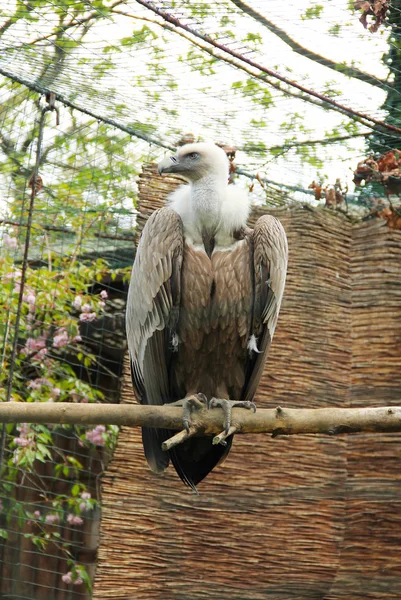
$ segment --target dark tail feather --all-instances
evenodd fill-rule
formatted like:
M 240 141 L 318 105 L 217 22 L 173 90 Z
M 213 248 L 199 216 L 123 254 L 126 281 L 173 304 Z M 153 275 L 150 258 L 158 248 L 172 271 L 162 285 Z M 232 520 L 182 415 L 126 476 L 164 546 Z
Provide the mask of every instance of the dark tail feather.
M 196 485 L 204 479 L 215 467 L 223 462 L 227 456 L 231 448 L 233 437 L 232 435 L 227 441 L 227 446 L 217 445 L 212 445 L 212 437 L 194 438 L 190 439 L 169 451 L 170 457 L 175 468 L 182 481 L 198 494 Z M 173 431 L 170 435 L 174 435 Z
M 142 430 L 142 437 L 145 456 L 151 470 L 156 473 L 160 474 L 168 467 L 169 461 L 169 457 L 168 452 L 164 452 L 161 447 L 162 443 L 166 437 L 163 436 L 169 432 L 152 428 L 144 427 Z

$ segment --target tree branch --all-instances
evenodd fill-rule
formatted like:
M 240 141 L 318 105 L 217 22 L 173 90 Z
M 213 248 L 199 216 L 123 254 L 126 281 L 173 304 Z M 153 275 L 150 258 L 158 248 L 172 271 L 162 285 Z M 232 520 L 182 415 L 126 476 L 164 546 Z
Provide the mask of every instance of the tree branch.
M 360 432 L 401 432 L 401 406 L 394 407 L 362 408 L 289 409 L 278 407 L 274 409 L 259 409 L 256 413 L 239 408 L 233 408 L 232 423 L 238 433 L 269 433 L 274 436 L 296 434 L 327 434 L 331 435 Z M 170 406 L 146 406 L 134 404 L 115 405 L 111 404 L 35 403 L 4 402 L 0 404 L 0 423 L 45 423 L 86 425 L 105 424 L 140 426 L 177 430 L 182 430 L 182 408 Z M 220 433 L 223 428 L 223 413 L 219 408 L 193 412 L 193 426 L 200 434 L 211 435 Z
M 282 29 L 270 21 L 263 15 L 258 12 L 241 0 L 230 0 L 234 5 L 249 16 L 256 20 L 272 32 L 284 42 L 295 52 L 301 55 L 335 71 L 337 73 L 341 73 L 349 77 L 354 78 L 387 91 L 391 86 L 389 83 L 374 76 L 364 72 L 354 67 L 351 67 L 331 60 L 304 47 L 291 37 Z
M 266 75 L 258 73 L 256 69 L 252 69 L 222 53 L 217 53 L 210 47 L 197 41 L 193 34 L 190 35 L 167 22 L 161 22 L 151 18 L 129 13 L 119 10 L 112 10 L 113 13 L 129 17 L 133 19 L 149 22 L 182 37 L 198 48 L 216 59 L 216 61 L 222 61 L 246 73 L 279 91 L 286 96 L 293 97 L 322 108 L 334 110 L 334 108 L 304 94 L 299 94 L 283 88 L 279 83 L 268 79 Z
M 69 23 L 56 26 L 52 32 L 46 35 L 36 38 L 29 42 L 24 42 L 15 46 L 4 47 L 3 51 L 8 50 L 12 50 L 24 48 L 28 46 L 32 46 L 39 43 L 39 42 L 48 40 L 56 36 L 57 37 L 74 27 L 78 28 L 82 25 L 86 25 L 91 21 L 108 17 L 109 12 L 115 7 L 123 3 L 124 0 L 116 0 L 113 4 L 106 8 L 106 12 L 102 13 L 98 10 L 91 13 L 86 17 L 78 18 L 75 15 Z M 10 19 L 10 23 L 6 23 L 3 28 L 7 28 L 15 23 L 15 19 Z M 33 6 L 25 10 L 33 10 Z M 4 32 L 0 29 L 0 34 Z
M 248 58 L 244 55 L 236 51 L 229 48 L 228 46 L 218 42 L 210 35 L 201 33 L 189 25 L 184 23 L 164 9 L 155 6 L 147 0 L 136 0 L 136 2 L 158 15 L 168 22 L 179 28 L 183 29 L 198 38 L 238 60 L 251 66 L 257 69 L 263 73 L 299 90 L 303 93 L 315 98 L 333 107 L 338 111 L 346 114 L 353 119 L 373 123 L 385 129 L 401 133 L 401 128 L 380 120 L 342 104 L 325 95 L 308 88 L 301 84 L 282 75 L 267 67 Z

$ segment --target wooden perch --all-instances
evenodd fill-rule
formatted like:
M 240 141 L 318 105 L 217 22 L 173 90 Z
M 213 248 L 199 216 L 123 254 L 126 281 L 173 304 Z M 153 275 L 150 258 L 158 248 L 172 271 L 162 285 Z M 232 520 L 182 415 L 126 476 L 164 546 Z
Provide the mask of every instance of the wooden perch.
M 234 408 L 232 414 L 232 426 L 237 433 L 269 433 L 274 436 L 296 434 L 343 434 L 359 432 L 401 432 L 401 406 L 394 407 L 362 408 L 287 409 L 279 407 L 272 409 L 258 409 L 256 413 L 239 408 Z M 27 403 L 3 402 L 0 406 L 0 423 L 45 423 L 90 425 L 107 424 L 150 427 L 177 430 L 182 430 L 182 408 L 165 405 L 161 406 L 145 406 L 133 404 L 116 405 L 112 404 Z M 208 409 L 192 412 L 192 428 L 196 429 L 198 435 L 211 435 L 221 434 L 223 427 L 223 413 L 220 408 Z

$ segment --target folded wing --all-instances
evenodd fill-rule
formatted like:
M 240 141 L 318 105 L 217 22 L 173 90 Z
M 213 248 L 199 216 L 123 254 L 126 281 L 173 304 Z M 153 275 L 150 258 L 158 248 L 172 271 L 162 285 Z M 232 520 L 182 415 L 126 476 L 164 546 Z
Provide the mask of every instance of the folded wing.
M 151 215 L 144 228 L 135 258 L 127 300 L 126 321 L 127 337 L 130 356 L 133 387 L 140 402 L 144 404 L 161 405 L 172 401 L 168 372 L 173 353 L 173 341 L 179 313 L 181 270 L 183 251 L 183 236 L 181 219 L 177 213 L 168 208 L 162 208 Z M 143 428 L 142 432 L 145 454 L 150 467 L 154 472 L 161 472 L 169 465 L 169 455 L 161 450 L 161 443 L 165 437 L 164 432 L 149 428 Z
M 264 215 L 258 219 L 253 232 L 253 258 L 254 280 L 254 309 L 249 357 L 246 367 L 246 380 L 243 392 L 242 399 L 251 401 L 255 395 L 262 374 L 277 322 L 285 285 L 288 259 L 288 246 L 285 231 L 279 220 L 270 215 Z

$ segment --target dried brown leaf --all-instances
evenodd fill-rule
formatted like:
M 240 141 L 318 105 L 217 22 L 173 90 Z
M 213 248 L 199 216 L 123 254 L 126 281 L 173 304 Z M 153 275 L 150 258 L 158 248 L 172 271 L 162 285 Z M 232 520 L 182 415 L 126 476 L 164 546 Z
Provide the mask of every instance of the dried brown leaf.
M 396 150 L 389 151 L 380 157 L 377 161 L 378 169 L 382 172 L 391 171 L 399 168 L 400 164 L 399 153 L 400 151 Z
M 313 180 L 311 184 L 307 187 L 310 189 L 313 189 L 315 194 L 315 198 L 316 200 L 320 200 L 322 197 L 322 186 L 319 184 L 318 184 Z
M 257 172 L 256 177 L 257 180 L 263 189 L 265 187 L 265 185 L 259 173 L 258 174 Z
M 385 20 L 387 11 L 390 5 L 390 0 L 372 0 L 368 1 L 364 0 L 359 0 L 354 3 L 354 8 L 362 10 L 362 14 L 359 20 L 365 28 L 369 28 L 369 31 L 373 33 L 376 32 Z M 374 18 L 369 27 L 368 17 Z
M 35 177 L 34 173 L 32 173 L 28 181 L 28 185 L 32 190 L 34 186 L 35 188 L 35 194 L 38 194 L 43 188 L 43 182 L 42 178 L 39 174 Z

